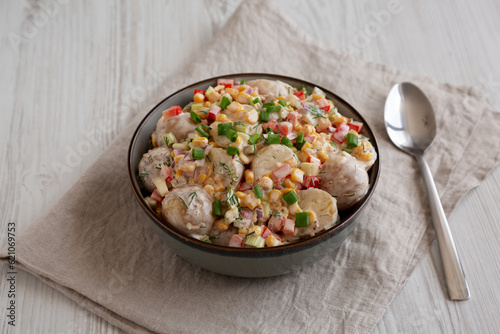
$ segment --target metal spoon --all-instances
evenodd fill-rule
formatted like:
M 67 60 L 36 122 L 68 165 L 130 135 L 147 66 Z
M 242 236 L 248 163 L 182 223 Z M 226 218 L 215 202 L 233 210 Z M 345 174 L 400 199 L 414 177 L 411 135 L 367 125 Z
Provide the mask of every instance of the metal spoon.
M 467 283 L 447 221 L 431 172 L 424 158 L 424 154 L 434 140 L 436 133 L 436 122 L 434 112 L 430 102 L 421 90 L 413 84 L 405 82 L 396 84 L 389 93 L 385 104 L 384 117 L 386 129 L 391 140 L 401 150 L 414 156 L 421 168 L 428 194 L 432 218 L 441 255 L 448 292 L 451 300 L 468 300 L 470 295 Z

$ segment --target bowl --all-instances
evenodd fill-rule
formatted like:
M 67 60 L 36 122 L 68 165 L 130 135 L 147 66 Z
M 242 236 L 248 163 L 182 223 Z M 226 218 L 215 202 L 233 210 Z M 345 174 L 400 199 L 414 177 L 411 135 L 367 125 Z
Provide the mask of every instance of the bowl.
M 243 277 L 265 277 L 283 275 L 300 269 L 317 261 L 337 248 L 349 235 L 353 230 L 366 210 L 367 205 L 376 188 L 380 170 L 380 157 L 376 139 L 369 125 L 355 109 L 340 97 L 318 85 L 299 79 L 280 75 L 256 73 L 240 73 L 211 78 L 190 85 L 179 90 L 158 103 L 145 117 L 140 123 L 133 135 L 128 152 L 128 170 L 132 188 L 139 203 L 152 227 L 173 251 L 187 261 L 211 271 L 225 275 Z M 148 205 L 141 190 L 137 175 L 137 166 L 144 153 L 148 151 L 148 145 L 151 133 L 155 130 L 157 122 L 161 116 L 163 110 L 175 105 L 184 106 L 191 101 L 194 89 L 205 89 L 209 86 L 215 86 L 218 78 L 231 78 L 238 82 L 242 79 L 251 80 L 260 78 L 274 80 L 280 80 L 294 87 L 299 87 L 304 84 L 309 91 L 316 86 L 324 91 L 328 99 L 332 100 L 341 114 L 364 123 L 362 134 L 369 138 L 378 155 L 378 159 L 368 172 L 370 186 L 364 198 L 349 210 L 339 212 L 340 222 L 335 226 L 312 237 L 288 244 L 269 248 L 236 248 L 211 244 L 198 240 L 186 235 L 160 218 Z

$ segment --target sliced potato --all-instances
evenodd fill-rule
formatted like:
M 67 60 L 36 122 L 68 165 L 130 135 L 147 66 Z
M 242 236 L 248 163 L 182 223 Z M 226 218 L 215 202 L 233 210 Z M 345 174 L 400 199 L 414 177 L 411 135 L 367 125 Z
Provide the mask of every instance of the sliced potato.
M 164 162 L 170 164 L 172 160 L 171 155 L 171 151 L 168 147 L 162 146 L 150 150 L 144 154 L 138 165 L 139 177 L 144 188 L 150 192 L 152 192 L 156 187 L 152 180 L 157 178 L 161 178 L 161 166 Z
M 344 210 L 348 209 L 361 200 L 367 192 L 369 186 L 368 181 L 368 175 L 364 166 L 361 166 L 357 160 L 346 152 L 339 154 L 330 156 L 323 166 L 321 188 L 329 193 L 337 199 L 337 205 L 339 210 Z
M 239 162 L 238 156 L 232 156 L 228 155 L 225 149 L 219 148 L 214 148 L 210 151 L 209 156 L 210 160 L 213 166 L 213 172 L 212 177 L 218 175 L 222 176 L 223 180 L 222 184 L 226 188 L 231 185 L 235 190 L 240 183 L 243 173 L 244 169 L 244 165 Z
M 182 187 L 175 188 L 168 193 L 162 202 L 162 215 L 165 220 L 184 233 L 191 235 L 208 234 L 211 230 L 215 221 L 215 217 L 213 214 L 213 198 L 204 190 L 202 186 L 196 185 L 190 185 Z
M 259 180 L 267 174 L 271 173 L 280 166 L 277 164 L 282 164 L 290 159 L 294 159 L 298 162 L 297 156 L 294 153 L 290 148 L 284 145 L 277 144 L 273 144 L 266 147 L 258 152 L 258 156 L 254 159 L 252 163 L 252 167 L 254 174 L 256 180 Z
M 165 146 L 165 143 L 163 139 L 167 134 L 171 132 L 175 137 L 179 141 L 180 141 L 188 137 L 188 134 L 194 131 L 197 126 L 192 120 L 189 113 L 184 112 L 176 116 L 166 119 L 163 117 L 160 118 L 157 124 L 156 131 L 156 138 L 159 146 Z
M 276 97 L 281 96 L 285 97 L 291 92 L 292 88 L 291 86 L 281 81 L 277 80 L 258 79 L 245 82 L 247 85 L 253 88 L 258 88 L 259 94 L 266 96 L 273 97 L 273 101 Z
M 315 220 L 310 222 L 309 226 L 297 228 L 297 236 L 301 237 L 304 236 L 312 236 L 318 233 L 334 226 L 337 222 L 338 217 L 337 202 L 329 193 L 320 189 L 311 188 L 306 190 L 298 191 L 298 195 L 299 199 L 298 204 L 302 211 L 310 211 L 314 213 Z

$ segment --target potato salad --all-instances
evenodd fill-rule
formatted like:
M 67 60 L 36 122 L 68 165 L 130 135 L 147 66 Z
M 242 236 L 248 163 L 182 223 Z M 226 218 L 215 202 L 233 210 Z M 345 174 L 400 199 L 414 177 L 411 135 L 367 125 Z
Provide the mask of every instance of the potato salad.
M 336 225 L 340 221 L 339 214 L 355 205 L 366 195 L 369 185 L 368 171 L 377 159 L 377 155 L 368 138 L 362 135 L 363 124 L 340 114 L 333 102 L 318 87 L 309 92 L 305 86 L 293 87 L 283 82 L 263 79 L 236 82 L 232 79 L 219 79 L 216 85 L 205 90 L 195 89 L 190 103 L 185 106 L 172 106 L 163 112 L 151 137 L 151 149 L 144 154 L 138 166 L 138 177 L 146 194 L 145 200 L 162 219 L 187 235 L 209 243 L 234 247 L 274 247 L 313 236 Z

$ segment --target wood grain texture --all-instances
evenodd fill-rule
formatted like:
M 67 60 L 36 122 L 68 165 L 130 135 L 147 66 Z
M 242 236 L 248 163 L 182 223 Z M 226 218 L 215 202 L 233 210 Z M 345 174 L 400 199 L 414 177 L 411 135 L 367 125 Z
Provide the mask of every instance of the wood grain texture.
M 127 123 L 137 110 L 148 109 L 163 97 L 163 83 L 195 54 L 200 52 L 236 9 L 241 0 L 227 1 L 96 1 L 54 1 L 32 1 L 0 2 L 0 102 L 0 157 L 2 189 L 0 193 L 0 245 L 5 245 L 7 222 L 16 221 L 18 234 L 60 198 Z M 490 107 L 500 111 L 500 34 L 500 4 L 496 0 L 465 1 L 401 1 L 396 14 L 390 13 L 391 1 L 318 1 L 281 0 L 275 2 L 310 35 L 329 47 L 352 52 L 369 61 L 379 62 L 455 84 L 476 86 L 485 93 Z M 464 197 L 449 220 L 471 288 L 472 300 L 456 303 L 447 301 L 436 246 L 417 268 L 376 327 L 373 333 L 495 333 L 500 331 L 497 321 L 500 307 L 500 227 L 496 220 L 500 215 L 500 169 L 496 168 L 480 186 Z M 17 277 L 17 327 L 9 327 L 1 314 L 0 333 L 119 333 L 123 332 L 78 305 L 29 274 L 20 271 Z M 0 305 L 7 305 L 6 267 L 0 266 Z M 104 121 L 112 124 L 110 132 L 98 130 Z M 71 165 L 69 170 L 56 169 L 57 163 Z

